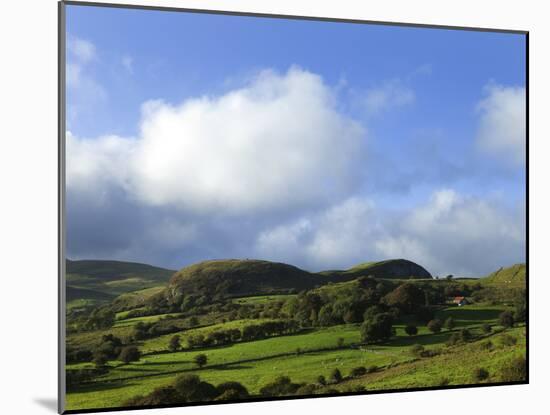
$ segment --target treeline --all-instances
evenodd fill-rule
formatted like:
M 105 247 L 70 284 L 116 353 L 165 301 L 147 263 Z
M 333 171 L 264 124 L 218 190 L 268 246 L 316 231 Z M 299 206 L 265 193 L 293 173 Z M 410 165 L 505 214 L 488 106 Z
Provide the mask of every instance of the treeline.
M 293 320 L 278 320 L 246 325 L 241 328 L 225 329 L 215 330 L 210 332 L 205 335 L 201 333 L 191 334 L 187 338 L 189 348 L 198 348 L 231 344 L 240 341 L 248 341 L 257 340 L 269 337 L 296 333 L 301 330 L 299 324 Z

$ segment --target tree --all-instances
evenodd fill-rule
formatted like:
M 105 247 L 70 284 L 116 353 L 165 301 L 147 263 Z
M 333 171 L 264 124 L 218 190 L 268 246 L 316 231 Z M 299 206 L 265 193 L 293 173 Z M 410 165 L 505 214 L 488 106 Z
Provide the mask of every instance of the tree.
M 207 362 L 207 356 L 204 354 L 199 354 L 194 357 L 194 361 L 196 365 L 198 365 L 201 369 Z
M 504 327 L 507 328 L 513 327 L 514 323 L 514 318 L 511 312 L 509 311 L 503 311 L 499 316 L 499 324 Z
M 361 341 L 368 344 L 371 343 L 375 343 L 387 340 L 393 335 L 392 319 L 390 315 L 386 313 L 376 315 L 372 320 L 369 320 L 362 324 L 360 331 L 361 337 Z
M 412 336 L 416 335 L 418 332 L 418 330 L 416 326 L 411 324 L 409 324 L 405 327 L 405 331 L 407 335 Z
M 445 321 L 444 325 L 446 329 L 451 330 L 456 327 L 455 319 L 454 321 L 453 317 L 448 317 Z
M 338 383 L 342 381 L 342 375 L 339 369 L 337 368 L 336 368 L 331 372 L 329 380 L 333 383 Z
M 220 400 L 235 400 L 244 399 L 248 397 L 249 393 L 245 386 L 238 382 L 234 381 L 230 381 L 219 384 L 216 388 L 219 395 L 217 399 Z
M 174 388 L 180 397 L 186 402 L 197 402 L 214 400 L 219 394 L 217 389 L 212 384 L 201 381 L 197 375 L 184 374 L 177 377 L 174 383 Z
M 361 366 L 360 367 L 356 367 L 351 370 L 350 375 L 352 377 L 357 377 L 365 375 L 367 373 L 367 369 L 365 367 Z
M 488 334 L 492 332 L 492 327 L 488 324 L 486 323 L 482 325 L 482 331 L 486 334 Z
M 424 305 L 426 301 L 424 291 L 415 284 L 411 283 L 405 283 L 400 285 L 394 290 L 388 294 L 383 299 L 384 303 L 391 307 L 397 307 L 407 313 L 412 313 Z
M 325 384 L 326 386 L 326 380 L 324 376 L 323 375 L 319 375 L 317 379 L 317 383 L 319 383 L 319 384 L 324 386 Z
M 437 319 L 434 319 L 427 323 L 427 328 L 434 333 L 438 333 L 440 332 L 442 328 L 442 324 L 441 320 Z
M 180 337 L 179 335 L 174 335 L 170 340 L 168 345 L 168 349 L 173 352 L 174 352 L 180 349 L 181 348 Z
M 138 361 L 140 360 L 141 354 L 138 348 L 134 346 L 127 346 L 122 349 L 119 356 L 119 360 L 127 364 L 131 362 Z
M 301 385 L 292 383 L 290 378 L 287 376 L 279 376 L 272 382 L 264 386 L 260 390 L 260 394 L 264 396 L 273 396 L 290 395 L 295 393 Z

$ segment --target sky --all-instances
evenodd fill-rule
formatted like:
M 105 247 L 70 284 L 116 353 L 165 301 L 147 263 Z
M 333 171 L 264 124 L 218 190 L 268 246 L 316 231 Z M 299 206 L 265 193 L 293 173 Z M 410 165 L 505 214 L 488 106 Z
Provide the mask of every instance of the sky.
M 525 196 L 526 109 L 525 36 L 518 34 L 171 12 L 68 5 L 67 9 L 66 126 L 67 256 L 72 259 L 113 259 L 143 262 L 175 269 L 203 260 L 225 258 L 257 258 L 290 263 L 311 271 L 349 268 L 357 263 L 401 257 L 419 263 L 434 275 L 482 276 L 507 265 L 525 261 L 526 217 Z

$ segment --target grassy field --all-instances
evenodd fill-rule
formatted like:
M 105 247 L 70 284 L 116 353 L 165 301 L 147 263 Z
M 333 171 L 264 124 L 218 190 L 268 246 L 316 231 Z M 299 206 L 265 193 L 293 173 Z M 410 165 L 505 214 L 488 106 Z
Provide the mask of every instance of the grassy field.
M 216 384 L 229 380 L 241 382 L 253 394 L 259 393 L 259 389 L 279 375 L 289 375 L 293 382 L 315 382 L 319 375 L 328 376 L 332 369 L 337 368 L 346 376 L 354 367 L 362 366 L 366 367 L 377 366 L 379 370 L 362 378 L 347 380 L 337 385 L 337 389 L 344 390 L 360 385 L 370 389 L 402 388 L 437 385 L 445 376 L 450 383 L 470 383 L 473 371 L 479 364 L 495 375 L 503 364 L 513 356 L 523 354 L 525 349 L 524 328 L 515 328 L 507 331 L 519 339 L 516 346 L 503 346 L 498 343 L 502 334 L 498 333 L 497 318 L 506 307 L 470 305 L 463 307 L 451 307 L 440 311 L 437 317 L 443 319 L 452 316 L 457 324 L 456 330 L 467 327 L 475 334 L 481 334 L 480 326 L 486 322 L 497 329 L 489 338 L 498 346 L 493 350 L 481 350 L 481 340 L 459 346 L 446 347 L 445 343 L 452 332 L 447 330 L 435 334 L 420 326 L 417 336 L 406 336 L 403 324 L 395 324 L 396 334 L 388 343 L 360 347 L 359 325 L 351 324 L 307 330 L 298 334 L 275 337 L 225 346 L 168 352 L 167 345 L 172 334 L 142 341 L 139 346 L 144 355 L 139 362 L 126 364 L 116 361 L 109 362 L 110 371 L 89 386 L 83 385 L 67 395 L 67 408 L 73 409 L 112 407 L 120 405 L 133 396 L 150 393 L 155 387 L 167 385 L 180 373 L 198 373 L 203 380 Z M 262 320 L 238 320 L 180 332 L 185 347 L 185 337 L 193 333 L 206 333 L 220 328 L 229 329 L 267 321 Z M 412 344 L 421 344 L 428 348 L 445 351 L 436 357 L 419 359 L 410 354 Z M 132 327 L 136 319 L 121 319 L 111 331 L 119 335 Z M 198 353 L 207 354 L 208 364 L 200 369 L 192 362 Z M 255 301 L 272 301 L 280 296 L 246 297 Z M 69 365 L 68 369 L 94 367 L 90 362 L 85 364 Z M 339 338 L 343 339 L 343 347 L 337 344 Z M 93 338 L 93 332 L 85 335 Z

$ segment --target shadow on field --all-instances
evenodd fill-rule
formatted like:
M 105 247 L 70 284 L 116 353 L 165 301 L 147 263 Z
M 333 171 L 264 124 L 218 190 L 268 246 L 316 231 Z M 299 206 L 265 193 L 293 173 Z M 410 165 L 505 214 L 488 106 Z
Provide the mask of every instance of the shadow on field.
M 128 382 L 128 379 L 124 379 L 124 380 L 98 381 L 91 383 L 84 384 L 74 388 L 75 389 L 69 392 L 98 392 L 107 390 L 111 390 L 138 385 L 134 382 Z
M 57 412 L 57 400 L 52 398 L 36 398 L 35 397 L 34 402 L 52 412 Z
M 401 347 L 406 346 L 411 346 L 415 344 L 427 345 L 431 345 L 446 342 L 451 333 L 452 332 L 446 331 L 436 334 L 430 334 L 411 336 L 406 337 L 404 336 L 400 336 L 392 339 L 387 345 L 392 346 L 397 346 Z
M 119 367 L 118 366 L 117 371 L 128 372 L 157 372 L 159 371 L 155 369 L 151 369 L 141 368 L 142 365 L 138 366 L 131 366 Z
M 171 360 L 173 361 L 151 362 L 144 362 L 139 364 L 139 366 L 135 366 L 135 367 L 148 366 L 169 366 L 177 364 L 181 364 L 186 363 L 191 364 L 193 363 L 189 360 Z
M 494 309 L 471 309 L 459 307 L 453 307 L 455 308 L 440 311 L 437 313 L 437 317 L 443 320 L 447 318 L 452 316 L 456 320 L 461 320 L 457 321 L 457 325 L 466 325 L 477 322 L 481 322 L 493 320 L 496 320 L 502 312 L 504 310 Z

